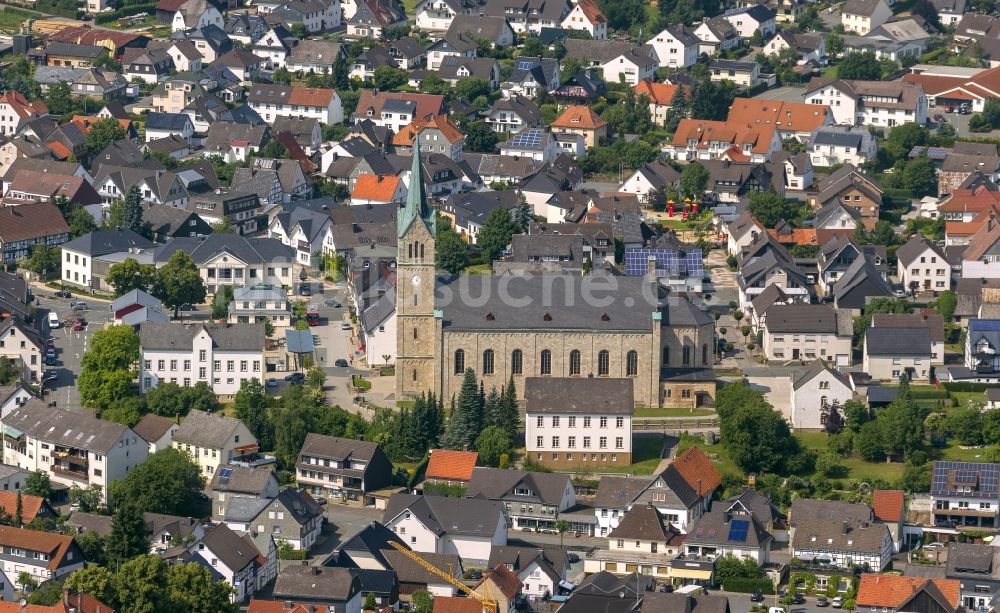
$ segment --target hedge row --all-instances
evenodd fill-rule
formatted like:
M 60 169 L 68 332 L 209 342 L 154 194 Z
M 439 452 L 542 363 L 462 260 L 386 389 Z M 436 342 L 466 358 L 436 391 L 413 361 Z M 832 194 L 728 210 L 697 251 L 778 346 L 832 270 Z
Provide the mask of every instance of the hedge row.
M 151 15 L 155 15 L 155 11 L 156 3 L 146 3 L 135 5 L 127 6 L 110 13 L 104 13 L 97 15 L 94 19 L 95 24 L 104 24 L 116 21 L 121 18 L 133 16 L 142 12 L 146 12 Z
M 914 400 L 927 399 L 950 399 L 950 392 L 946 389 L 938 390 L 934 389 L 920 390 L 911 390 L 911 395 Z
M 767 579 L 733 578 L 724 582 L 723 586 L 723 590 L 728 592 L 749 593 L 759 592 L 766 595 L 774 595 L 774 587 L 771 581 Z
M 941 385 L 949 392 L 982 392 L 992 387 L 997 387 L 993 384 L 965 382 L 946 382 Z

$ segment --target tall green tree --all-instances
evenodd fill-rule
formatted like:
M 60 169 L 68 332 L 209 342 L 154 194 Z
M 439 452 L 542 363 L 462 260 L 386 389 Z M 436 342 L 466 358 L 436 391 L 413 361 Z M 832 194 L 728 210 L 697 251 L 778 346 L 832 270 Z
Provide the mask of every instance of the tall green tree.
M 153 294 L 167 306 L 173 309 L 175 319 L 181 304 L 189 303 L 196 304 L 204 302 L 207 292 L 202 278 L 195 262 L 186 252 L 178 250 L 173 254 L 165 265 L 158 270 L 157 280 Z
M 141 193 L 137 185 L 133 185 L 129 189 L 125 196 L 122 209 L 121 229 L 126 229 L 131 230 L 137 233 L 141 233 L 143 228 L 143 210 Z
M 461 449 L 466 446 L 473 447 L 477 435 L 482 429 L 482 416 L 483 408 L 477 380 L 473 370 L 469 367 L 464 374 L 457 400 L 454 405 L 441 443 L 443 447 L 450 449 Z
M 112 326 L 93 333 L 91 340 L 90 349 L 83 355 L 82 366 L 77 386 L 80 394 L 80 400 L 85 406 L 103 410 L 135 393 L 133 382 L 135 375 L 133 366 L 139 358 L 139 337 L 130 326 Z
M 166 581 L 167 597 L 173 611 L 184 611 L 190 613 L 237 613 L 240 609 L 239 604 L 230 601 L 233 590 L 227 583 L 213 579 L 212 572 L 205 566 L 195 563 L 169 565 L 167 572 Z
M 40 497 L 48 500 L 52 494 L 52 489 L 49 477 L 47 473 L 39 469 L 28 474 L 25 480 L 23 492 L 28 495 Z
M 140 264 L 135 258 L 127 258 L 121 262 L 113 265 L 107 271 L 106 282 L 113 287 L 115 292 L 115 297 L 119 297 L 136 289 L 140 289 L 147 292 L 155 285 L 157 274 L 155 266 L 151 264 Z
M 125 129 L 119 124 L 118 120 L 111 118 L 99 120 L 90 124 L 87 134 L 86 145 L 88 152 L 92 155 L 99 153 L 112 143 L 126 137 Z
M 185 453 L 175 448 L 166 448 L 151 455 L 123 478 L 113 481 L 109 489 L 109 496 L 112 506 L 116 507 L 128 501 L 133 504 L 142 512 L 150 512 L 186 516 L 197 516 L 200 505 L 200 493 L 205 487 L 200 467 Z
M 97 230 L 98 226 L 92 215 L 86 211 L 83 207 L 72 207 L 66 215 L 66 221 L 70 228 L 70 234 L 71 238 L 76 238 L 83 235 Z
M 276 409 L 273 414 L 275 445 L 275 454 L 282 466 L 288 469 L 293 467 L 306 436 L 310 431 L 310 425 L 313 420 L 313 412 L 307 404 L 299 404 Z
M 499 467 L 501 455 L 508 454 L 512 451 L 512 443 L 506 431 L 498 426 L 492 425 L 483 429 L 481 433 L 475 438 L 475 448 L 478 452 L 480 460 L 487 466 L 495 467 Z
M 882 76 L 881 68 L 878 59 L 873 52 L 851 52 L 844 56 L 839 65 L 837 74 L 840 78 L 856 80 L 880 80 Z
M 498 134 L 491 127 L 491 126 L 483 121 L 474 121 L 467 126 L 465 132 L 465 140 L 464 149 L 472 152 L 491 153 L 495 153 L 497 144 L 499 140 Z
M 30 256 L 25 263 L 25 267 L 32 272 L 44 277 L 59 270 L 61 265 L 61 249 L 57 247 L 51 247 L 45 244 L 40 243 L 32 246 Z
M 682 170 L 680 174 L 680 184 L 681 190 L 684 196 L 697 199 L 704 195 L 710 176 L 709 172 L 700 162 L 689 162 Z
M 449 228 L 438 232 L 435 247 L 436 266 L 453 274 L 460 274 L 468 264 L 468 246 L 462 238 L 453 229 Z
M 109 562 L 117 566 L 139 556 L 149 554 L 150 541 L 147 535 L 145 522 L 142 511 L 130 500 L 117 505 L 112 521 L 111 533 L 107 543 L 106 549 Z
M 510 244 L 512 235 L 518 231 L 509 211 L 501 206 L 491 210 L 477 236 L 477 244 L 482 250 L 483 259 L 491 262 L 497 259 L 502 251 Z
M 262 449 L 272 449 L 274 444 L 274 429 L 268 413 L 268 400 L 264 386 L 257 379 L 246 379 L 241 382 L 241 386 L 234 398 L 234 405 L 237 418 L 245 424 L 258 441 Z
M 90 564 L 69 575 L 64 584 L 65 588 L 76 592 L 88 594 L 106 604 L 110 604 L 116 601 L 117 596 L 115 592 L 114 584 L 115 572 L 103 565 Z
M 522 193 L 518 193 L 518 204 L 513 213 L 513 220 L 518 232 L 523 233 L 527 233 L 530 224 L 535 221 L 533 208 L 527 202 Z

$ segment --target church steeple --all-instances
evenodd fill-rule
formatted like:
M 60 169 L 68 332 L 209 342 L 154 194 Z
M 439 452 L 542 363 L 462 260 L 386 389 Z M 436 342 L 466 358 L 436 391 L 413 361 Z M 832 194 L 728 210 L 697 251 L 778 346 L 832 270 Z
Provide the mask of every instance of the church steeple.
M 420 157 L 419 133 L 414 139 L 411 173 L 408 193 L 405 205 L 397 213 L 397 235 L 401 240 L 408 230 L 412 222 L 418 218 L 422 220 L 430 232 L 432 237 L 436 235 L 436 212 L 428 206 L 423 181 L 423 170 Z

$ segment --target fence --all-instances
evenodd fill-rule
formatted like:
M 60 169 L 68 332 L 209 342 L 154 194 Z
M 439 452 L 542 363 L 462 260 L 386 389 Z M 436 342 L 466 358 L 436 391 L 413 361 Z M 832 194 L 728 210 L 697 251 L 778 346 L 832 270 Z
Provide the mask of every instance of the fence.
M 633 419 L 633 430 L 667 431 L 674 432 L 678 432 L 689 430 L 718 429 L 719 427 L 718 417 L 710 416 L 709 417 L 689 418 L 684 417 L 678 418 L 637 418 Z

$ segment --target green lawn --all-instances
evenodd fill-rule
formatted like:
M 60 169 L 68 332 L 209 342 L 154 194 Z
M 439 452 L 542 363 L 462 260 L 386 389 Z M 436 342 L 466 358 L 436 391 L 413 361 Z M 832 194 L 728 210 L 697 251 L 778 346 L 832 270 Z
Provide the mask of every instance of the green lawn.
M 954 399 L 956 407 L 966 407 L 970 401 L 977 403 L 981 406 L 984 406 L 986 402 L 985 392 L 951 392 L 950 396 Z
M 478 264 L 469 266 L 465 269 L 465 273 L 471 275 L 489 275 L 492 273 L 492 269 L 491 264 Z
M 714 409 L 666 408 L 644 407 L 635 409 L 634 416 L 637 417 L 697 417 L 715 415 Z
M 30 17 L 38 17 L 37 13 L 7 6 L 6 10 L 0 11 L 0 31 L 11 33 L 15 33 L 19 31 L 22 23 Z

